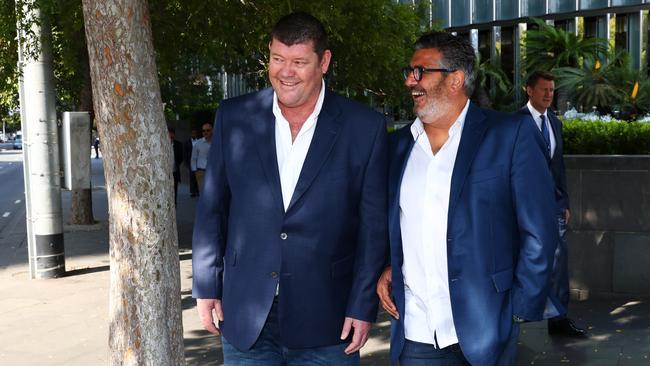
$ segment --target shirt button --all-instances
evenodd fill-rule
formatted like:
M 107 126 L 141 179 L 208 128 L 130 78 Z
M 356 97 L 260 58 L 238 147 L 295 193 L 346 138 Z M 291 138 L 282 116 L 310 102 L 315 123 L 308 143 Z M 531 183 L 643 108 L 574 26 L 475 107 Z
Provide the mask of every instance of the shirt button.
M 283 233 L 280 234 L 280 238 L 283 240 L 285 240 L 289 237 L 288 236 L 287 234 L 283 232 Z
M 278 277 L 278 273 L 274 271 L 275 272 L 271 272 L 270 275 L 271 278 L 276 279 Z

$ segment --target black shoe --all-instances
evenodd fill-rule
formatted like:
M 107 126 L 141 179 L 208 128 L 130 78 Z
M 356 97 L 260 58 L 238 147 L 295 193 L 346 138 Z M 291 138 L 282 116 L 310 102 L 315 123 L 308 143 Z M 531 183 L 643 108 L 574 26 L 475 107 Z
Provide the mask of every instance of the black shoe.
M 196 197 L 199 195 L 196 193 L 192 193 L 191 192 L 190 197 Z
M 568 337 L 581 338 L 586 337 L 587 334 L 585 330 L 580 328 L 576 326 L 572 320 L 568 318 L 563 318 L 559 319 L 548 319 L 548 334 L 552 336 L 564 336 Z

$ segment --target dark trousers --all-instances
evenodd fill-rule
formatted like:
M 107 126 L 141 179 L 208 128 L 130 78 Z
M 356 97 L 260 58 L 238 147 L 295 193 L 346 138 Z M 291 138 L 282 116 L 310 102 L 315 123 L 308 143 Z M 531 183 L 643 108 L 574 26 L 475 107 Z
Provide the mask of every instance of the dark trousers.
M 417 342 L 406 339 L 399 360 L 400 366 L 468 366 L 470 365 L 464 356 L 458 344 L 451 345 L 441 349 L 437 349 L 431 344 Z
M 174 184 L 174 201 L 176 206 L 177 204 L 177 197 L 178 185 L 180 181 L 180 173 L 178 172 L 173 172 Z
M 198 184 L 196 178 L 195 172 L 191 171 L 190 170 L 189 179 L 190 192 L 192 195 L 196 195 L 199 193 Z
M 273 304 L 263 329 L 257 341 L 250 350 L 239 350 L 229 343 L 226 338 L 222 336 L 222 348 L 224 356 L 224 365 L 229 366 L 358 366 L 360 362 L 359 351 L 347 356 L 344 352 L 349 343 L 344 343 L 321 347 L 301 349 L 291 349 L 283 346 L 280 336 L 280 327 L 277 297 Z
M 402 352 L 399 359 L 400 366 L 466 366 L 470 364 L 463 354 L 459 344 L 455 344 L 441 349 L 437 349 L 431 344 L 416 342 L 406 339 Z M 512 323 L 510 336 L 500 355 L 496 363 L 497 366 L 514 366 L 516 361 L 517 347 L 520 326 L 516 323 Z
M 564 308 L 568 309 L 569 300 L 570 296 L 569 291 L 568 257 L 568 245 L 565 237 L 566 231 L 566 224 L 564 216 L 564 212 L 558 213 L 559 241 L 554 256 L 553 271 L 551 277 L 551 293 L 557 297 Z M 559 318 L 564 318 L 564 316 L 560 316 Z

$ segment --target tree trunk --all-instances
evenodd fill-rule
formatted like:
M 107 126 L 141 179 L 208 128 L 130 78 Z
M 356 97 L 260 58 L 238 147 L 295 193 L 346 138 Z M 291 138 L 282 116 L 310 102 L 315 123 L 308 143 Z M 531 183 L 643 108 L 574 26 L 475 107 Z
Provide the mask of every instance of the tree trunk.
M 92 193 L 91 189 L 76 189 L 71 192 L 70 224 L 75 225 L 90 225 L 95 223 L 93 214 L 92 203 Z M 90 122 L 92 128 L 92 122 L 94 117 L 93 108 L 92 90 L 89 63 L 87 49 L 83 48 L 80 52 L 81 63 L 84 75 L 79 97 L 80 104 L 78 110 L 90 112 Z M 92 136 L 88 136 L 88 143 L 90 144 Z
M 166 132 L 154 55 L 147 0 L 83 0 L 83 6 L 95 111 L 101 141 L 109 205 L 110 257 L 109 330 L 109 365 L 150 365 L 173 366 L 184 365 L 177 235 L 173 193 L 172 164 L 172 149 Z

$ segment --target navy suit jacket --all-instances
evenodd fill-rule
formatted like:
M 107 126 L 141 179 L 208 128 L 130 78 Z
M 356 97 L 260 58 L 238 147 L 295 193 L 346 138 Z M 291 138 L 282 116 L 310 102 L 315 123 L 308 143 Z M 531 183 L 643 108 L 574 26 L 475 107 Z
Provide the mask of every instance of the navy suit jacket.
M 205 174 L 204 188 L 197 209 L 193 240 L 193 297 L 221 299 L 225 320 L 219 325 L 226 339 L 240 350 L 249 349 L 259 336 L 272 304 L 279 283 L 279 318 L 283 345 L 290 348 L 308 348 L 338 344 L 345 316 L 366 321 L 375 321 L 378 303 L 375 292 L 376 282 L 386 261 L 387 249 L 387 132 L 382 116 L 368 108 L 327 91 L 311 143 L 288 209 L 284 210 L 276 154 L 272 88 L 224 101 L 217 112 L 208 164 Z
M 464 126 L 452 175 L 448 213 L 447 246 L 449 286 L 454 323 L 462 352 L 470 363 L 476 365 L 492 365 L 497 362 L 510 336 L 513 325 L 513 314 L 530 321 L 541 319 L 546 305 L 553 254 L 558 238 L 552 180 L 547 165 L 542 137 L 532 124 L 520 123 L 521 116 L 481 109 L 470 103 Z M 392 291 L 401 319 L 393 322 L 391 332 L 391 360 L 396 363 L 404 343 L 404 280 L 402 275 L 403 255 L 400 224 L 400 191 L 401 181 L 414 141 L 409 125 L 392 135 L 389 145 L 390 162 L 389 175 L 389 231 L 392 272 Z
M 554 113 L 549 110 L 547 114 L 556 143 L 556 147 L 553 156 L 550 160 L 549 165 L 554 180 L 555 188 L 555 197 L 558 205 L 558 209 L 562 212 L 566 209 L 569 209 L 569 201 L 568 192 L 566 186 L 566 176 L 563 155 L 562 123 L 555 115 Z M 536 125 L 530 112 L 527 106 L 525 106 L 518 110 L 518 113 L 530 117 L 532 123 Z

